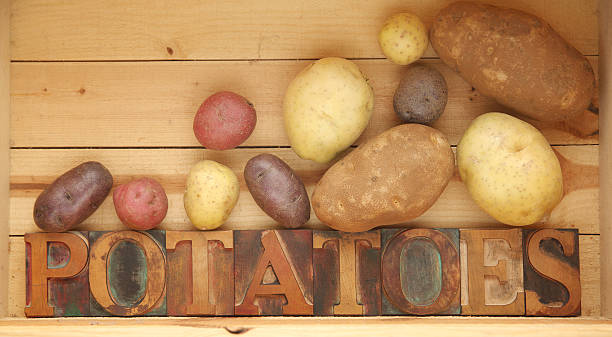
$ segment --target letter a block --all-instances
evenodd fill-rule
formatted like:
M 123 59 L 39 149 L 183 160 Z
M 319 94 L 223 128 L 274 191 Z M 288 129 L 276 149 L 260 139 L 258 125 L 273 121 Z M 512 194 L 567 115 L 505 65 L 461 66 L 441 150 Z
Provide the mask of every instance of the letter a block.
M 385 315 L 427 315 L 460 314 L 459 298 L 460 294 L 460 270 L 458 236 L 458 229 L 383 229 L 381 236 L 384 249 L 382 255 L 382 310 Z
M 26 304 L 25 313 L 27 317 L 89 316 L 90 312 L 89 303 L 88 262 L 88 248 L 87 233 L 74 232 L 66 233 L 40 233 L 26 234 L 24 238 L 26 245 Z
M 462 314 L 467 315 L 525 315 L 525 301 L 523 281 L 522 229 L 498 230 L 461 230 L 460 232 L 461 268 L 461 294 Z
M 380 230 L 361 233 L 347 233 L 332 231 L 317 231 L 313 232 L 314 300 L 314 315 L 381 315 L 380 286 Z
M 579 246 L 578 231 L 574 229 L 557 230 L 553 229 L 543 229 L 539 230 L 524 230 L 524 248 L 523 252 L 526 316 L 579 316 L 581 312 L 581 294 L 579 262 Z
M 166 231 L 166 243 L 168 263 L 167 292 L 167 310 L 169 316 L 194 316 L 198 315 L 217 316 L 230 316 L 234 314 L 234 275 L 233 236 L 232 231 Z
M 166 316 L 166 298 L 165 283 L 166 279 L 165 236 L 165 231 L 154 230 L 143 232 L 131 231 L 109 232 L 89 232 L 90 251 L 89 274 L 91 296 L 90 309 L 92 316 Z
M 265 231 L 234 231 L 235 277 L 235 315 L 313 315 L 313 278 L 312 255 L 312 230 L 267 230 Z

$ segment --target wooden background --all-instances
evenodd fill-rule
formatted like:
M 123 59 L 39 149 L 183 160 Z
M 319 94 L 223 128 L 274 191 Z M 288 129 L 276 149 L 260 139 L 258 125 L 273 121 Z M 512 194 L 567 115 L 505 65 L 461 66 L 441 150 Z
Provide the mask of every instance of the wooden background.
M 265 215 L 253 201 L 241 177 L 246 160 L 265 151 L 283 158 L 304 179 L 309 193 L 328 166 L 300 159 L 290 148 L 282 124 L 281 101 L 288 82 L 312 60 L 332 55 L 353 59 L 370 80 L 375 92 L 375 107 L 372 121 L 356 145 L 399 123 L 392 110 L 392 95 L 405 68 L 388 62 L 378 48 L 377 33 L 386 17 L 400 11 L 413 11 L 429 26 L 434 14 L 451 1 L 388 0 L 372 1 L 335 0 L 293 1 L 158 1 L 12 0 L 10 24 L 10 180 L 8 316 L 23 317 L 25 282 L 24 233 L 38 231 L 32 220 L 33 203 L 38 194 L 60 174 L 86 160 L 99 160 L 113 172 L 116 185 L 141 176 L 150 176 L 161 182 L 168 194 L 170 209 L 161 229 L 193 229 L 183 209 L 182 196 L 189 167 L 201 159 L 213 159 L 231 167 L 241 180 L 240 200 L 227 223 L 220 229 L 246 229 L 275 228 L 274 221 Z M 536 123 L 558 153 L 563 168 L 566 196 L 549 217 L 534 226 L 578 228 L 580 233 L 582 291 L 582 315 L 600 316 L 599 263 L 599 136 L 581 136 L 567 125 Z M 207 96 L 219 90 L 232 90 L 254 102 L 259 119 L 254 133 L 240 148 L 223 152 L 201 149 L 190 127 L 197 108 Z M 510 1 L 492 0 L 493 4 L 508 4 L 540 16 L 589 59 L 597 72 L 599 61 L 598 26 L 598 0 L 528 0 Z M 444 132 L 454 147 L 473 117 L 489 111 L 509 111 L 480 94 L 442 63 L 430 47 L 422 60 L 440 70 L 449 84 L 449 100 L 445 113 L 433 126 Z M 418 227 L 501 227 L 473 203 L 457 173 L 434 207 L 408 225 Z M 118 230 L 124 228 L 116 216 L 110 197 L 79 230 Z M 325 228 L 313 214 L 307 228 Z

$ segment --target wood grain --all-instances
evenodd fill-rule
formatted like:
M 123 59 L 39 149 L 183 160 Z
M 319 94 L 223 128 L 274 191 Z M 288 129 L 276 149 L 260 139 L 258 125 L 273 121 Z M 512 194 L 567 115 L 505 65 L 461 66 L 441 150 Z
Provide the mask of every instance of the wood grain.
M 600 172 L 602 178 L 601 183 L 602 193 L 599 201 L 601 212 L 600 217 L 602 225 L 602 243 L 601 247 L 602 257 L 601 274 L 602 290 L 602 315 L 606 317 L 612 317 L 612 263 L 611 259 L 612 253 L 612 134 L 612 94 L 612 22 L 612 1 L 601 0 L 599 4 L 599 14 L 602 18 L 599 22 L 599 31 L 602 59 L 598 74 L 601 78 L 600 90 L 601 118 L 602 151 L 599 158 L 601 163 Z
M 0 1 L 0 223 L 8 223 L 9 219 L 9 177 L 10 159 L 9 155 L 10 123 L 10 25 L 9 21 L 11 14 L 10 9 L 11 1 Z M 5 317 L 7 314 L 8 298 L 8 279 L 9 259 L 8 254 L 0 254 L 0 288 L 0 317 Z M 9 229 L 5 226 L 0 226 L 0 252 L 8 252 Z
M 290 149 L 240 149 L 222 152 L 196 149 L 165 149 L 45 150 L 12 150 L 11 175 L 11 213 L 10 226 L 12 235 L 22 235 L 28 232 L 40 231 L 33 222 L 32 213 L 34 202 L 43 189 L 62 173 L 83 161 L 96 160 L 104 164 L 113 174 L 115 186 L 127 182 L 133 178 L 147 176 L 154 178 L 160 182 L 168 194 L 169 204 L 168 214 L 159 228 L 170 230 L 194 230 L 183 209 L 183 194 L 187 175 L 191 166 L 201 159 L 212 159 L 232 168 L 240 180 L 241 187 L 239 200 L 229 219 L 220 229 L 266 229 L 281 228 L 256 205 L 243 180 L 243 169 L 248 159 L 260 153 L 266 152 L 276 155 L 287 163 L 305 183 L 309 195 L 328 166 L 301 159 Z M 579 228 L 580 233 L 598 233 L 598 181 L 597 166 L 598 146 L 561 146 L 554 148 L 563 159 L 564 184 L 569 187 L 564 198 L 548 218 L 531 227 Z M 497 223 L 473 202 L 457 172 L 438 201 L 425 214 L 408 223 L 420 227 L 459 227 L 463 228 L 488 227 Z M 126 229 L 116 215 L 111 198 L 107 198 L 98 210 L 80 226 L 78 230 L 119 230 Z M 306 227 L 314 229 L 327 229 L 312 212 Z
M 399 11 L 413 11 L 429 26 L 436 12 L 453 0 L 440 0 L 424 2 L 417 0 L 400 1 L 396 0 L 370 1 L 361 0 L 356 3 L 349 0 L 302 2 L 297 0 L 260 2 L 238 1 L 211 2 L 192 0 L 181 1 L 180 7 L 170 2 L 138 0 L 127 3 L 117 0 L 94 2 L 76 0 L 53 2 L 43 0 L 13 1 L 11 25 L 12 60 L 121 60 L 182 59 L 244 59 L 315 58 L 326 56 L 359 57 L 383 57 L 377 42 L 377 34 L 385 19 Z M 554 2 L 521 0 L 512 2 L 511 6 L 541 16 L 565 38 L 581 52 L 588 55 L 598 55 L 597 32 L 597 0 L 579 1 L 567 0 Z M 510 5 L 507 0 L 489 0 L 495 4 Z M 435 56 L 430 47 L 425 56 Z
M 205 98 L 217 91 L 230 90 L 245 96 L 255 105 L 258 121 L 254 131 L 243 146 L 290 146 L 284 130 L 282 114 L 282 100 L 290 80 L 311 61 L 228 61 L 224 62 L 155 62 L 13 63 L 11 70 L 11 124 L 11 147 L 137 147 L 200 146 L 192 132 L 193 119 L 199 106 Z M 424 60 L 441 72 L 447 81 L 449 98 L 444 114 L 432 125 L 447 136 L 451 144 L 456 144 L 472 120 L 479 115 L 491 111 L 513 112 L 489 98 L 484 97 L 439 60 Z M 406 68 L 384 60 L 359 60 L 355 62 L 369 79 L 375 95 L 373 118 L 357 143 L 361 143 L 400 123 L 392 107 L 392 97 Z M 598 118 L 592 112 L 568 124 L 534 122 L 552 144 L 597 144 Z M 599 57 L 588 57 L 596 71 Z

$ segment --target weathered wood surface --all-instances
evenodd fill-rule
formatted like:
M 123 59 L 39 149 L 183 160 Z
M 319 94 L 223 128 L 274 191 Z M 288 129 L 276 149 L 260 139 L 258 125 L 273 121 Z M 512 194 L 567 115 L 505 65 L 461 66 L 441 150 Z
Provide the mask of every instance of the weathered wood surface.
M 543 229 L 541 230 L 526 230 L 523 234 L 523 259 L 525 298 L 526 315 L 537 316 L 580 316 L 580 299 L 581 295 L 579 256 L 579 240 L 577 230 L 561 230 Z
M 523 281 L 522 230 L 518 229 L 489 231 L 479 230 L 460 230 L 461 269 L 461 297 L 462 315 L 498 315 L 517 316 L 525 314 L 525 301 Z
M 243 315 L 280 315 L 309 316 L 313 315 L 312 230 L 267 230 L 265 231 L 240 231 L 234 232 L 235 304 L 234 314 L 238 316 Z
M 380 254 L 381 242 L 379 230 L 360 233 L 343 233 L 335 231 L 313 231 L 314 315 L 356 315 L 381 315 Z
M 10 163 L 9 151 L 10 143 L 10 56 L 10 33 L 11 1 L 4 1 L 0 3 L 0 223 L 8 223 L 9 219 L 9 185 L 10 177 L 9 173 Z M 7 317 L 8 299 L 9 254 L 1 254 L 0 259 L 0 317 Z M 6 226 L 0 226 L 0 251 L 7 252 L 9 245 L 9 228 Z
M 381 262 L 382 294 L 382 307 L 384 315 L 431 315 L 452 314 L 456 315 L 460 313 L 460 304 L 459 300 L 460 288 L 459 229 L 413 229 L 409 230 L 395 229 L 383 229 L 381 232 L 383 248 Z
M 385 19 L 399 11 L 413 11 L 429 26 L 435 13 L 453 0 L 440 0 L 424 2 L 416 0 L 352 1 L 346 0 L 305 3 L 296 0 L 259 3 L 246 1 L 208 2 L 193 0 L 182 1 L 180 6 L 169 2 L 140 0 L 127 3 L 119 1 L 85 2 L 76 0 L 56 2 L 41 0 L 13 1 L 11 24 L 11 54 L 13 60 L 117 60 L 186 59 L 242 59 L 319 58 L 325 56 L 360 57 L 382 57 L 377 40 L 377 34 Z M 552 3 L 546 1 L 526 1 L 488 0 L 489 3 L 510 6 L 541 16 L 565 38 L 581 52 L 588 55 L 598 55 L 597 0 L 565 0 Z M 425 56 L 435 56 L 430 47 Z
M 154 316 L 165 316 L 167 312 L 166 307 L 166 291 L 165 236 L 164 231 L 153 230 L 145 232 L 128 231 L 112 232 L 89 232 L 90 253 L 89 258 L 90 302 L 90 315 L 95 316 L 139 316 L 143 315 Z
M 242 146 L 289 146 L 282 119 L 282 102 L 287 86 L 294 76 L 312 61 L 293 61 L 246 62 L 236 61 L 212 62 L 155 62 L 13 63 L 11 70 L 11 147 L 87 147 L 200 146 L 192 132 L 193 118 L 202 101 L 217 90 L 232 90 L 248 98 L 256 107 L 258 122 L 252 135 Z M 512 112 L 489 98 L 483 97 L 458 75 L 439 60 L 423 60 L 442 72 L 448 84 L 448 102 L 444 113 L 432 126 L 444 133 L 452 144 L 456 144 L 471 121 L 480 114 L 492 111 Z M 361 143 L 400 123 L 392 108 L 392 98 L 405 69 L 386 60 L 359 60 L 355 62 L 367 77 L 375 93 L 373 117 L 357 143 Z M 534 123 L 552 144 L 598 144 L 596 115 L 588 114 L 568 123 Z M 597 72 L 598 57 L 588 57 Z
M 220 229 L 263 229 L 278 228 L 274 221 L 259 208 L 252 198 L 243 180 L 243 169 L 248 159 L 260 153 L 273 153 L 289 164 L 304 182 L 309 195 L 328 166 L 300 159 L 291 149 L 242 149 L 223 152 L 193 149 L 159 149 L 137 150 L 114 149 L 96 150 L 89 149 L 75 150 L 23 150 L 12 150 L 11 181 L 11 235 L 18 235 L 39 230 L 32 221 L 32 210 L 36 197 L 60 174 L 84 161 L 99 160 L 113 173 L 115 185 L 125 183 L 137 176 L 150 176 L 160 182 L 168 194 L 169 204 L 168 213 L 160 228 L 168 230 L 194 230 L 183 208 L 183 198 L 186 176 L 191 166 L 201 159 L 212 159 L 232 168 L 241 182 L 240 198 L 229 219 Z M 578 228 L 581 233 L 599 233 L 598 183 L 598 146 L 559 146 L 553 148 L 560 154 L 566 195 L 550 216 L 532 227 Z M 455 174 L 440 198 L 425 214 L 409 223 L 417 227 L 459 227 L 464 228 L 489 227 L 496 222 L 473 202 L 459 176 Z M 126 229 L 116 215 L 111 198 L 107 198 L 98 210 L 77 229 L 82 230 L 119 230 Z M 306 227 L 316 229 L 327 229 L 312 212 Z
M 234 274 L 233 233 L 229 231 L 166 231 L 167 273 L 167 316 L 190 316 L 195 315 L 232 316 L 234 312 Z

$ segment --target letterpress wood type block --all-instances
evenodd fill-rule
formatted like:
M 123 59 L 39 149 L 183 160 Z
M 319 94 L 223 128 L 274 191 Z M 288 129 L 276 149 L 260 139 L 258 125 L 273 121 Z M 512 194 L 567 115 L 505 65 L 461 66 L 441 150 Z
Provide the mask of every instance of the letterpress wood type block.
M 235 281 L 235 315 L 313 315 L 313 309 L 312 230 L 267 230 L 265 231 L 234 231 Z
M 234 275 L 233 236 L 232 231 L 166 231 L 166 243 L 168 267 L 167 288 L 167 311 L 169 316 L 209 315 L 216 316 L 230 316 L 234 314 Z
M 69 232 L 67 233 L 38 233 L 26 234 L 24 238 L 26 245 L 26 300 L 25 315 L 31 317 L 90 316 L 89 305 L 88 258 L 87 232 Z
M 461 269 L 461 294 L 462 314 L 467 315 L 525 315 L 525 300 L 523 282 L 522 229 L 496 230 L 462 230 L 460 231 Z
M 574 229 L 542 229 L 540 230 L 525 230 L 523 234 L 524 243 L 523 256 L 526 316 L 579 316 L 581 312 L 581 296 L 579 254 L 579 242 L 578 231 Z
M 333 231 L 313 231 L 314 303 L 314 315 L 380 315 L 381 310 L 380 293 L 380 232 L 378 230 L 362 233 L 348 233 Z
M 386 315 L 427 315 L 460 314 L 459 298 L 460 294 L 460 268 L 458 244 L 459 234 L 457 229 L 382 229 L 381 233 L 383 250 L 382 257 L 382 312 Z
M 109 232 L 89 232 L 90 251 L 89 272 L 90 289 L 91 293 L 90 310 L 92 316 L 166 316 L 166 294 L 165 285 L 166 277 L 165 232 L 157 230 L 143 232 L 131 231 Z

